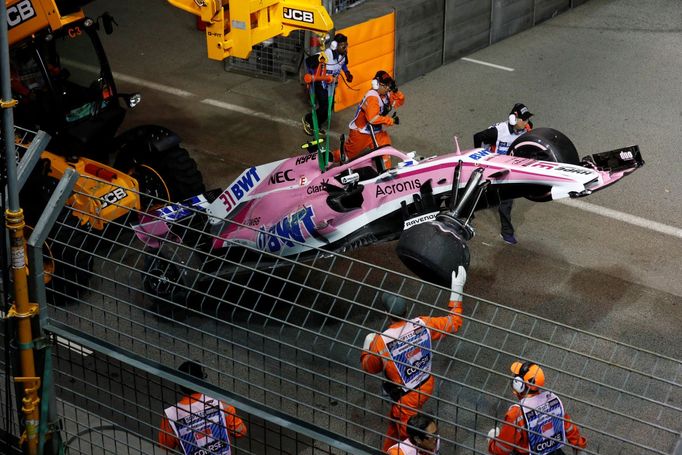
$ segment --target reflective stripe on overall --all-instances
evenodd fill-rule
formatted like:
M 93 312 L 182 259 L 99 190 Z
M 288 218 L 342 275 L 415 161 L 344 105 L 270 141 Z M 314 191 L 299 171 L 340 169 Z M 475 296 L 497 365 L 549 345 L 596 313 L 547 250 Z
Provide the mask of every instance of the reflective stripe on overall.
M 404 389 L 414 390 L 430 376 L 432 355 L 431 350 L 431 336 L 429 330 L 419 317 L 406 322 L 403 326 L 384 331 L 381 335 L 391 358 L 402 380 Z
M 546 391 L 537 395 L 525 398 L 520 401 L 521 408 L 525 418 L 526 426 L 528 430 L 529 451 L 531 454 L 544 455 L 555 451 L 561 448 L 565 444 L 566 440 L 564 425 L 564 409 L 561 400 L 551 392 Z
M 226 420 L 223 405 L 220 401 L 201 394 L 198 400 L 189 404 L 179 403 L 164 410 L 170 425 L 179 441 L 185 455 L 205 455 L 212 454 L 231 455 L 231 446 L 226 427 Z
M 367 123 L 362 127 L 360 127 L 355 123 L 359 116 L 362 111 L 362 108 L 366 100 L 370 97 L 375 97 L 379 100 L 380 110 L 380 115 L 385 115 L 384 113 L 386 110 L 388 105 L 380 95 L 377 91 L 372 89 L 367 92 L 357 107 L 356 112 L 354 117 L 349 124 L 349 128 L 353 130 L 357 130 L 364 134 L 370 134 L 369 126 L 373 129 L 375 133 L 382 131 L 382 125 L 373 125 L 370 123 L 370 119 L 365 119 Z

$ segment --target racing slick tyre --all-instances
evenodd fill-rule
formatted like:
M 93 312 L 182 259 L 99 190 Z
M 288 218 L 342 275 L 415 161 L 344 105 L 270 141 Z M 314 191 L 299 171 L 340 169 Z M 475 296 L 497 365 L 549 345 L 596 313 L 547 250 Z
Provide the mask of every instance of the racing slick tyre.
M 516 156 L 544 161 L 557 162 L 579 165 L 580 160 L 578 153 L 574 145 L 570 139 L 562 133 L 552 128 L 537 128 L 517 138 L 512 144 L 509 149 L 509 154 Z
M 47 253 L 53 263 L 53 272 L 46 286 L 52 291 L 47 293 L 48 302 L 57 305 L 61 305 L 78 299 L 89 290 L 89 286 L 93 271 L 93 258 L 94 242 L 88 233 L 87 228 L 80 225 L 80 219 L 73 215 L 70 210 L 64 209 L 61 214 L 50 236 L 52 240 L 47 246 Z
M 451 286 L 451 272 L 458 269 L 460 265 L 468 269 L 470 261 L 470 254 L 466 241 L 463 237 L 459 228 L 450 223 L 444 218 L 439 217 L 435 220 L 418 224 L 404 231 L 399 240 L 396 251 L 403 264 L 420 278 L 432 283 L 447 287 Z
M 537 128 L 517 138 L 512 144 L 509 149 L 509 154 L 520 157 L 544 161 L 572 164 L 577 165 L 580 161 L 578 153 L 574 145 L 570 139 L 562 133 L 552 128 Z M 524 196 L 528 199 L 537 202 L 545 202 L 551 200 L 551 190 L 546 188 L 542 188 Z
M 153 303 L 153 310 L 160 316 L 180 320 L 184 319 L 187 314 L 186 308 L 189 294 L 185 281 L 186 271 L 183 266 L 170 258 L 167 252 L 159 251 L 152 252 L 146 250 L 144 258 L 144 271 L 142 275 L 142 283 L 144 291 L 150 296 Z

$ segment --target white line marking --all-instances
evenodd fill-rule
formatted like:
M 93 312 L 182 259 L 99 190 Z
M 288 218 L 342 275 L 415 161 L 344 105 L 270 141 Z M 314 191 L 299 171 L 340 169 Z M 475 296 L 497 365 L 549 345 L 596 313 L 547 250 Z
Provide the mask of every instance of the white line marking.
M 585 202 L 581 200 L 569 199 L 557 200 L 557 202 L 583 210 L 592 213 L 617 220 L 625 223 L 682 239 L 682 229 L 667 225 L 643 218 Z
M 184 90 L 171 87 L 165 85 L 147 81 L 137 78 L 130 76 L 124 75 L 115 71 L 113 74 L 115 79 L 127 82 L 133 84 L 143 86 L 159 91 L 173 95 L 179 96 L 184 98 L 195 96 L 193 93 Z
M 506 71 L 514 72 L 514 68 L 507 67 L 491 63 L 473 59 L 466 57 L 464 57 L 460 59 L 462 60 L 487 66 Z
M 664 234 L 682 239 L 682 229 L 660 223 L 643 218 L 574 199 L 556 201 L 567 205 L 592 213 Z M 302 124 L 295 120 L 278 117 L 234 104 L 211 99 L 202 99 L 201 103 L 215 107 L 236 112 L 258 118 L 293 127 L 300 128 Z M 174 95 L 185 97 L 196 96 L 190 92 L 118 73 L 113 73 L 117 79 Z M 462 60 L 508 71 L 514 71 L 514 69 L 465 57 Z M 98 68 L 65 59 L 64 61 L 73 66 L 96 73 Z M 327 136 L 338 138 L 341 134 L 330 131 Z
M 301 122 L 290 119 L 287 119 L 271 115 L 234 104 L 212 99 L 203 99 L 200 103 L 236 112 L 247 115 L 294 127 L 302 127 Z
M 141 79 L 116 72 L 112 72 L 115 79 L 136 85 L 142 86 L 173 95 L 183 97 L 190 97 L 195 96 L 193 93 L 183 90 L 152 82 Z M 70 66 L 96 74 L 99 72 L 99 68 L 94 66 L 84 64 L 68 59 L 62 59 L 62 61 Z
M 212 99 L 202 99 L 201 103 L 215 107 L 251 116 L 297 128 L 302 129 L 301 121 L 283 118 L 271 115 L 238 105 Z M 331 131 L 328 134 L 328 136 L 339 138 L 341 134 Z

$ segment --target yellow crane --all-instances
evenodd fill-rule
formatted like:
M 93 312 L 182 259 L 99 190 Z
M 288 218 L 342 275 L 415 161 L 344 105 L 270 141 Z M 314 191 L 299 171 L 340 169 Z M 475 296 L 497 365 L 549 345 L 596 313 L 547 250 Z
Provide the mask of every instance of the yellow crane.
M 319 0 L 167 0 L 171 5 L 198 16 L 206 25 L 206 35 L 208 58 L 216 60 L 223 60 L 229 56 L 247 59 L 253 46 L 277 36 L 288 36 L 293 30 L 308 30 L 322 35 L 333 29 L 333 23 L 329 14 Z

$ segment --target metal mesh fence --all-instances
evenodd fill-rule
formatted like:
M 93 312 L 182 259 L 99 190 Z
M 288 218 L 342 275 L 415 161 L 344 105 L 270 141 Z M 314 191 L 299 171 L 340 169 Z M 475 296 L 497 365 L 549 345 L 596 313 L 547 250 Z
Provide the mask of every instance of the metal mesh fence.
M 69 256 L 55 258 L 54 284 L 48 289 L 47 329 L 67 340 L 88 340 L 91 357 L 66 363 L 89 362 L 90 374 L 105 378 L 98 382 L 58 365 L 63 380 L 58 396 L 115 423 L 152 445 L 154 428 L 165 403 L 172 401 L 156 376 L 165 376 L 188 358 L 207 367 L 210 391 L 222 398 L 247 401 L 260 407 L 264 421 L 277 422 L 276 414 L 306 424 L 316 436 L 332 433 L 339 440 L 353 441 L 361 447 L 356 452 L 341 449 L 331 441 L 325 442 L 341 453 L 371 453 L 380 447 L 388 423 L 389 399 L 382 392 L 383 376 L 365 373 L 359 363 L 365 334 L 385 329 L 390 321 L 379 300 L 383 291 L 401 294 L 410 301 L 409 316 L 446 316 L 449 290 L 351 258 L 316 249 L 307 256 L 281 258 L 240 244 L 225 250 L 212 250 L 207 216 L 202 212 L 186 208 L 192 215 L 180 222 L 168 221 L 169 232 L 145 235 L 159 244 L 153 249 L 144 246 L 133 229 L 138 213 L 107 224 L 101 232 L 70 222 L 75 209 L 69 208 L 53 227 L 48 243 L 68 246 Z M 435 388 L 423 411 L 438 418 L 442 453 L 487 453 L 486 435 L 512 403 L 509 366 L 516 359 L 536 361 L 545 371 L 548 389 L 557 393 L 588 441 L 587 453 L 672 453 L 682 428 L 682 362 L 490 302 L 466 296 L 463 325 L 457 334 L 447 334 L 432 347 Z M 134 357 L 145 373 L 128 373 L 141 380 L 121 380 L 130 390 L 115 391 L 110 359 L 99 365 L 95 359 L 102 353 L 131 365 Z M 285 453 L 283 448 L 259 439 L 247 443 L 252 453 Z M 318 443 L 305 440 L 300 434 L 287 437 L 307 448 L 300 453 L 316 453 Z M 125 409 L 126 422 L 99 403 L 118 399 L 113 409 Z
M 263 43 L 254 46 L 248 59 L 242 59 L 230 57 L 224 61 L 224 70 L 229 71 L 243 73 L 251 76 L 285 80 L 292 76 L 298 76 L 299 70 L 306 47 L 305 38 L 306 34 L 302 31 L 294 31 L 287 37 L 276 37 Z M 331 0 L 322 2 L 330 14 L 336 14 L 365 2 L 367 0 Z
M 183 392 L 172 382 L 121 362 L 111 357 L 85 348 L 80 345 L 61 340 L 54 352 L 59 413 L 63 420 L 63 436 L 67 454 L 142 454 L 167 453 L 164 447 L 159 445 L 160 424 L 165 408 L 173 405 L 183 396 Z M 238 409 L 236 413 L 247 429 L 245 436 L 230 439 L 239 454 L 253 454 L 276 453 L 287 454 L 310 453 L 325 454 L 334 453 L 329 446 L 253 414 Z
M 229 57 L 224 62 L 224 70 L 236 72 L 258 77 L 264 77 L 285 80 L 288 76 L 298 74 L 304 47 L 304 39 L 305 33 L 300 31 L 294 31 L 287 37 L 276 37 L 263 43 L 254 46 L 248 59 Z

